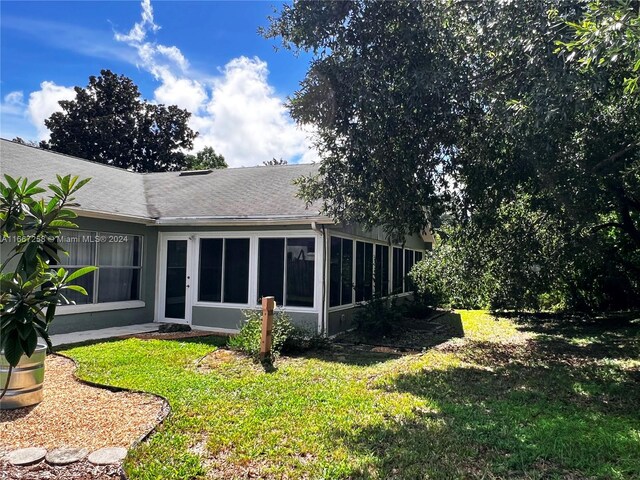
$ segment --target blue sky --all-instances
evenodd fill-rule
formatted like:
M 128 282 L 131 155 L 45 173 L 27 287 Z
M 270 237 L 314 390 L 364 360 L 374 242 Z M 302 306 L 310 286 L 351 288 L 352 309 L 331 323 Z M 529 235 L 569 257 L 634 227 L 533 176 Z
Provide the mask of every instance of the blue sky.
M 280 2 L 187 2 L 167 1 L 57 2 L 15 2 L 2 0 L 1 5 L 1 81 L 2 111 L 0 131 L 3 138 L 41 139 L 49 136 L 42 121 L 52 113 L 60 99 L 73 97 L 72 86 L 85 86 L 90 75 L 97 75 L 103 67 L 132 78 L 146 100 L 162 103 L 176 104 L 193 112 L 192 127 L 201 133 L 196 142 L 196 150 L 208 145 L 223 153 L 231 166 L 254 165 L 274 157 L 282 157 L 292 161 L 313 161 L 316 157 L 310 141 L 310 134 L 294 125 L 284 106 L 285 98 L 296 90 L 308 67 L 309 55 L 296 56 L 284 49 L 274 50 L 277 41 L 264 39 L 257 34 L 257 29 L 268 24 L 267 16 L 280 6 Z

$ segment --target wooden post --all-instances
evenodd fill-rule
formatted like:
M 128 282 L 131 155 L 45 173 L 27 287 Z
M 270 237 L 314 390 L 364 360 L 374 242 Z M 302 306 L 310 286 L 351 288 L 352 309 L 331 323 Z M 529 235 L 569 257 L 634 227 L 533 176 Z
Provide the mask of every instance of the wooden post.
M 262 298 L 262 328 L 260 352 L 260 359 L 263 360 L 269 358 L 271 352 L 272 342 L 273 315 L 275 307 L 275 298 L 272 296 Z

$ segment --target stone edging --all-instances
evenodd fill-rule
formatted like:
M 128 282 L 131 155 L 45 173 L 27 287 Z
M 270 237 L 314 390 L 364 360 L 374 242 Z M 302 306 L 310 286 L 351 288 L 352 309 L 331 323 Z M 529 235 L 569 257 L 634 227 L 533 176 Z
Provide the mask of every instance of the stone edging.
M 50 352 L 50 354 L 64 358 L 73 362 L 74 366 L 73 376 L 74 380 L 82 384 L 92 387 L 107 390 L 113 392 L 122 392 L 147 395 L 155 397 L 161 400 L 163 405 L 159 415 L 157 417 L 157 421 L 156 425 L 138 439 L 134 441 L 132 445 L 127 449 L 128 451 L 146 441 L 152 434 L 156 432 L 172 412 L 169 401 L 164 397 L 154 393 L 103 384 L 82 379 L 78 377 L 76 373 L 79 366 L 78 362 L 73 358 L 58 352 Z M 126 474 L 121 465 L 120 470 L 120 475 L 123 480 L 128 480 Z

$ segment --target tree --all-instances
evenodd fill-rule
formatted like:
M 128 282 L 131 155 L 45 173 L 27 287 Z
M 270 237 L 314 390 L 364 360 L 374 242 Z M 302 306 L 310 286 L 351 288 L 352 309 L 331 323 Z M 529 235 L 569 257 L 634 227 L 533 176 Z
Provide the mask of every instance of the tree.
M 46 148 L 46 142 L 42 141 L 38 142 L 34 140 L 24 140 L 24 139 L 20 137 L 16 137 L 12 139 L 12 142 L 24 145 L 40 148 Z
M 49 143 L 51 150 L 138 172 L 150 172 L 179 170 L 183 168 L 185 161 L 184 150 L 191 150 L 196 133 L 187 125 L 191 113 L 177 107 L 152 104 L 142 100 L 137 86 L 127 77 L 115 74 L 108 70 L 101 70 L 99 77 L 91 76 L 86 88 L 75 87 L 76 96 L 75 100 L 59 101 L 63 111 L 54 113 L 44 124 L 52 131 Z
M 287 165 L 288 161 L 281 158 L 277 160 L 274 156 L 272 159 L 267 161 L 263 161 L 263 165 L 266 166 L 270 166 Z
M 219 169 L 229 168 L 223 155 L 216 153 L 212 147 L 206 147 L 195 155 L 190 154 L 186 155 L 184 170 L 196 170 Z
M 73 196 L 89 179 L 78 181 L 78 177 L 58 176 L 58 183 L 49 185 L 51 197 L 47 202 L 40 197 L 46 190 L 40 186 L 40 179 L 30 183 L 27 179 L 15 178 L 5 175 L 6 184 L 0 181 L 0 224 L 2 241 L 12 246 L 6 250 L 6 255 L 0 268 L 0 312 L 2 318 L 0 340 L 0 348 L 9 364 L 9 371 L 4 385 L 0 385 L 0 399 L 7 392 L 12 370 L 18 364 L 23 354 L 30 357 L 37 347 L 38 337 L 42 338 L 51 350 L 48 328 L 55 316 L 56 306 L 70 303 L 64 295 L 66 291 L 74 291 L 87 295 L 86 289 L 71 283 L 79 277 L 96 269 L 96 267 L 85 267 L 70 273 L 63 268 L 52 268 L 52 262 L 59 263 L 59 254 L 65 252 L 55 239 L 61 234 L 60 228 L 78 228 L 72 221 L 77 215 L 67 208 L 74 200 Z
M 319 174 L 300 181 L 301 191 L 308 200 L 323 199 L 325 213 L 344 221 L 357 221 L 369 225 L 381 222 L 392 236 L 418 231 L 428 223 L 437 226 L 443 213 L 449 212 L 458 224 L 487 238 L 502 228 L 521 198 L 528 198 L 518 215 L 531 219 L 539 216 L 560 229 L 555 241 L 546 237 L 539 251 L 564 262 L 562 268 L 576 268 L 575 255 L 589 244 L 608 245 L 607 255 L 599 261 L 622 265 L 638 287 L 640 264 L 640 113 L 634 79 L 639 69 L 638 0 L 623 0 L 614 4 L 582 1 L 561 3 L 550 0 L 514 2 L 417 2 L 407 1 L 299 2 L 284 6 L 265 33 L 268 38 L 282 37 L 285 47 L 313 52 L 310 68 L 290 104 L 291 114 L 298 122 L 311 125 L 317 130 L 322 161 Z

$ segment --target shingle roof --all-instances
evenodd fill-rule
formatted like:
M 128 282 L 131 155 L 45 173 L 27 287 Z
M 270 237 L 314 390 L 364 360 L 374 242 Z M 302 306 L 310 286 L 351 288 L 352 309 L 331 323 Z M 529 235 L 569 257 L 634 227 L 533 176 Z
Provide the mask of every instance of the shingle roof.
M 293 182 L 297 178 L 317 172 L 317 165 L 296 165 L 255 167 L 215 170 L 208 174 L 181 176 L 179 172 L 140 174 L 94 162 L 0 139 L 0 173 L 32 179 L 43 179 L 43 184 L 55 182 L 55 174 L 69 174 L 93 178 L 76 196 L 81 209 L 86 211 L 157 219 L 188 218 L 231 219 L 319 219 L 318 207 L 307 208 L 306 203 L 296 196 L 297 188 Z
M 143 185 L 143 176 L 121 169 L 16 143 L 2 139 L 0 143 L 0 173 L 32 180 L 43 179 L 42 186 L 56 182 L 56 174 L 65 175 L 69 174 L 92 180 L 76 193 L 76 200 L 84 210 L 139 217 L 149 217 Z

